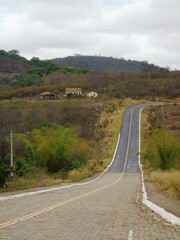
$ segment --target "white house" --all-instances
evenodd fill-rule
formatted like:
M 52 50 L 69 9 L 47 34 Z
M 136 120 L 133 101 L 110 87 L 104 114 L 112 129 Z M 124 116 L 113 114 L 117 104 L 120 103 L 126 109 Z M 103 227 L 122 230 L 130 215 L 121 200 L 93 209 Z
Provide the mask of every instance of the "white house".
M 98 97 L 98 93 L 93 91 L 89 92 L 86 94 L 88 98 L 89 97 L 94 97 L 94 98 Z

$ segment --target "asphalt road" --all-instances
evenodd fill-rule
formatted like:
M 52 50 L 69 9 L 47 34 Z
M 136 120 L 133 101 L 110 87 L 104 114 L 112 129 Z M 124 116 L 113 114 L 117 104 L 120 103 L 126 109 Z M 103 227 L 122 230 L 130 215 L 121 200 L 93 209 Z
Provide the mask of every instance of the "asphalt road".
M 139 163 L 139 112 L 143 105 L 140 106 L 130 107 L 125 111 L 124 116 L 122 127 L 120 142 L 118 147 L 116 156 L 114 161 L 109 171 L 111 173 L 127 172 L 132 173 L 138 173 L 140 172 Z
M 123 124 L 120 141 L 114 161 L 106 174 L 98 180 L 86 185 L 75 186 L 65 189 L 38 194 L 26 197 L 16 198 L 4 201 L 0 201 L 0 239 L 24 240 L 26 239 L 51 240 L 55 239 L 70 240 L 125 240 L 139 239 L 146 240 L 156 239 L 165 240 L 180 239 L 180 231 L 179 227 L 166 223 L 158 216 L 141 204 L 141 177 L 138 160 L 139 156 L 139 113 L 142 106 L 134 106 L 127 109 L 124 116 Z

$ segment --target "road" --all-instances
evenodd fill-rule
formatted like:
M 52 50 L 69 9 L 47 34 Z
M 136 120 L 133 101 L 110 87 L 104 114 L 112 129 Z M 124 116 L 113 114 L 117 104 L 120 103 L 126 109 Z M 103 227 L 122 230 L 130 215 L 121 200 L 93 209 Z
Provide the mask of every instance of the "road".
M 117 149 L 117 153 L 113 163 L 107 172 L 99 179 L 89 184 L 38 194 L 26 197 L 16 198 L 4 201 L 0 201 L 0 239 L 23 240 L 30 239 L 55 240 L 59 239 L 66 240 L 132 240 L 138 239 L 143 240 L 152 240 L 157 239 L 161 240 L 170 239 L 180 239 L 180 231 L 179 227 L 169 224 L 147 208 L 141 204 L 141 175 L 138 162 L 139 146 L 139 113 L 142 106 L 130 107 L 125 111 L 120 141 Z

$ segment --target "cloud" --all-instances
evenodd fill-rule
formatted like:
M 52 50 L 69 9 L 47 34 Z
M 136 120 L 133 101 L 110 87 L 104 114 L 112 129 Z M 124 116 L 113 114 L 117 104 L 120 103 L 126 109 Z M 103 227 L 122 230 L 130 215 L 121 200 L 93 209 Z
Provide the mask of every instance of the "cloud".
M 113 56 L 115 57 L 120 56 L 129 59 L 147 60 L 161 66 L 169 66 L 180 69 L 180 56 L 177 54 L 180 49 L 180 31 L 179 27 L 180 23 L 180 13 L 179 15 L 180 4 L 180 0 L 87 0 L 37 0 L 10 0 L 8 1 L 0 0 L 0 36 L 1 48 L 6 50 L 17 49 L 27 57 L 37 56 L 43 58 L 61 57 L 78 53 L 83 54 Z

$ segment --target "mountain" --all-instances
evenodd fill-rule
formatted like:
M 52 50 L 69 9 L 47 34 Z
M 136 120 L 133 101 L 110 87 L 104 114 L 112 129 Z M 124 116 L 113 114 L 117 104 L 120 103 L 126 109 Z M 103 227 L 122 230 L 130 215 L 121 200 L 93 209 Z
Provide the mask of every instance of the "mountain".
M 91 70 L 95 70 L 117 72 L 135 72 L 154 71 L 158 71 L 163 72 L 168 70 L 166 68 L 162 68 L 153 64 L 149 64 L 147 61 L 143 61 L 127 60 L 121 58 L 119 59 L 111 57 L 95 56 L 90 56 L 74 55 L 76 56 L 71 56 L 62 58 L 50 59 L 58 66 L 70 66 L 78 68 L 86 68 Z

